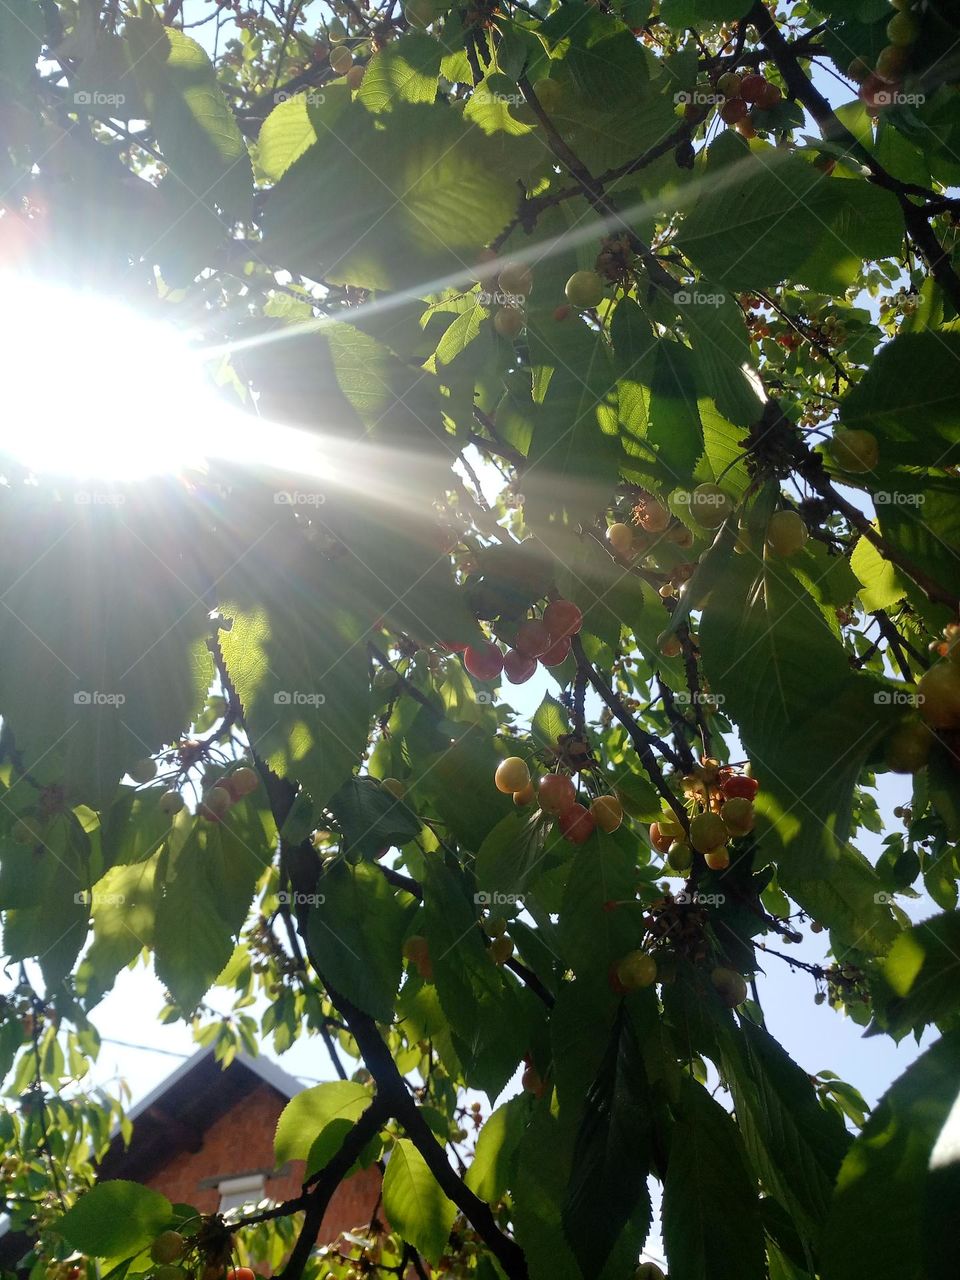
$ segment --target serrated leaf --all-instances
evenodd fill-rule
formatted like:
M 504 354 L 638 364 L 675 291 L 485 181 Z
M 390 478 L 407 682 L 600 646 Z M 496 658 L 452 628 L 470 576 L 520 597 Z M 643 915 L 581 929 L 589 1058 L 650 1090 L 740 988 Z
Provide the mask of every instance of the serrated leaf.
M 465 1183 L 476 1195 L 492 1204 L 501 1199 L 512 1181 L 512 1171 L 528 1117 L 529 1105 L 525 1098 L 519 1096 L 510 1099 L 495 1110 L 484 1123 L 478 1136 L 473 1158 L 465 1176 Z
M 389 111 L 398 103 L 432 103 L 436 96 L 443 47 L 433 36 L 414 31 L 406 34 L 379 50 L 367 65 L 357 100 L 372 113 Z
M 430 1262 L 435 1264 L 446 1244 L 457 1213 L 456 1206 L 445 1196 L 416 1147 L 408 1139 L 398 1139 L 392 1148 L 383 1181 L 383 1203 L 384 1213 L 397 1233 L 421 1253 Z
M 108 1180 L 91 1187 L 56 1224 L 56 1230 L 77 1250 L 96 1258 L 113 1258 L 136 1253 L 150 1243 L 171 1220 L 173 1213 L 172 1205 L 164 1196 L 149 1187 L 125 1180 Z
M 371 1094 L 367 1086 L 351 1081 L 334 1081 L 306 1089 L 289 1101 L 279 1116 L 274 1143 L 275 1162 L 280 1166 L 291 1160 L 305 1160 L 317 1138 L 329 1124 L 338 1120 L 356 1121 L 370 1104 Z

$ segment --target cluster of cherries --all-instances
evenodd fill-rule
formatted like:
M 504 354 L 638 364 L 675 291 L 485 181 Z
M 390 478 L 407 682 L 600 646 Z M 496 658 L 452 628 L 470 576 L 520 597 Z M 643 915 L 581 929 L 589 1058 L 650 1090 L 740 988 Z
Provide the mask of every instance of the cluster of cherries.
M 922 24 L 918 5 L 915 13 L 909 0 L 892 0 L 894 9 L 899 10 L 891 16 L 886 28 L 889 43 L 881 49 L 872 68 L 863 58 L 856 58 L 848 70 L 848 75 L 860 84 L 858 94 L 869 115 L 877 116 L 882 108 L 896 103 L 900 85 L 909 69 L 912 58 L 912 47 L 920 37 Z
M 588 808 L 577 800 L 577 793 L 572 779 L 567 775 L 554 772 L 544 774 L 535 785 L 526 761 L 516 755 L 501 761 L 497 768 L 494 781 L 498 790 L 506 794 L 512 794 L 515 804 L 520 808 L 537 803 L 542 812 L 555 818 L 563 837 L 573 844 L 583 844 L 597 828 L 606 833 L 612 833 L 621 825 L 623 817 L 622 804 L 615 794 L 605 794 L 595 797 Z
M 551 601 L 543 611 L 542 617 L 529 619 L 519 624 L 513 647 L 504 652 L 497 643 L 491 641 L 475 645 L 465 644 L 450 644 L 443 646 L 449 650 L 461 653 L 465 669 L 478 680 L 493 680 L 503 674 L 510 683 L 523 684 L 532 677 L 539 663 L 546 667 L 559 666 L 568 656 L 571 646 L 571 637 L 581 630 L 583 620 L 581 609 L 572 602 L 562 598 Z
M 761 73 L 750 73 L 743 75 L 733 71 L 722 74 L 718 79 L 717 90 L 726 98 L 720 109 L 721 118 L 748 139 L 756 134 L 750 115 L 751 106 L 768 111 L 782 102 L 782 93 L 778 86 L 767 80 Z
M 649 826 L 652 848 L 666 855 L 668 864 L 675 872 L 683 874 L 692 867 L 694 851 L 700 853 L 711 870 L 725 870 L 730 864 L 729 840 L 749 834 L 754 828 L 754 801 L 759 789 L 758 781 L 735 766 L 723 766 L 715 759 L 707 757 L 692 773 L 683 777 L 683 792 L 696 811 L 689 821 L 689 835 L 676 812 L 669 810 Z

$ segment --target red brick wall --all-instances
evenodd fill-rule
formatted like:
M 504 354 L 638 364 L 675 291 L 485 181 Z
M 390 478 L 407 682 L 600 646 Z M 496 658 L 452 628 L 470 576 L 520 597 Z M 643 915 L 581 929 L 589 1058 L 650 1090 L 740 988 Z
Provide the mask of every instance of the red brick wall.
M 278 1118 L 287 1101 L 267 1085 L 262 1083 L 235 1108 L 212 1125 L 203 1136 L 203 1144 L 199 1152 L 178 1152 L 148 1180 L 148 1184 L 173 1202 L 192 1204 L 204 1213 L 216 1212 L 219 1205 L 219 1193 L 215 1187 L 201 1187 L 199 1183 L 208 1178 L 228 1179 L 255 1170 L 273 1168 L 273 1140 Z M 329 1243 L 342 1232 L 368 1224 L 377 1201 L 380 1183 L 380 1171 L 374 1166 L 357 1174 L 340 1185 L 330 1203 L 321 1228 L 320 1243 Z M 285 1176 L 265 1178 L 264 1196 L 278 1202 L 300 1193 L 303 1174 L 302 1162 L 294 1162 Z

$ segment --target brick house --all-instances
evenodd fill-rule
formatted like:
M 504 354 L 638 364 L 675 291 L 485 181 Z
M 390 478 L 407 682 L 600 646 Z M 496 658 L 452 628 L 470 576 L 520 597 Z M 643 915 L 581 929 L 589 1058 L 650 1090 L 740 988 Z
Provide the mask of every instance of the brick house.
M 279 1202 L 299 1194 L 303 1175 L 303 1162 L 291 1162 L 280 1168 L 274 1167 L 273 1140 L 280 1111 L 305 1087 L 270 1060 L 240 1054 L 223 1070 L 209 1047 L 194 1054 L 127 1113 L 134 1127 L 128 1147 L 116 1133 L 99 1167 L 100 1180 L 121 1178 L 143 1183 L 165 1195 L 173 1203 L 190 1203 L 206 1214 L 221 1211 L 265 1200 Z M 344 1181 L 335 1192 L 323 1220 L 318 1243 L 332 1242 L 342 1232 L 368 1225 L 379 1201 L 381 1174 L 374 1165 Z M 0 1268 L 12 1269 L 29 1246 L 24 1236 L 0 1235 Z

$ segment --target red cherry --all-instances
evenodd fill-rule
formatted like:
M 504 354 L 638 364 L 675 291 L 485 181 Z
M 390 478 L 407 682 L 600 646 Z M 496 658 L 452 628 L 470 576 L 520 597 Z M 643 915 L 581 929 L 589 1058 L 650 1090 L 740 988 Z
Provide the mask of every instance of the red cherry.
M 576 800 L 576 792 L 572 780 L 567 776 L 554 773 L 549 773 L 541 777 L 538 788 L 538 794 L 540 806 L 545 812 L 560 813 L 574 805 Z
M 721 118 L 728 124 L 736 124 L 746 119 L 749 113 L 749 109 L 746 103 L 740 98 L 733 98 L 724 103 L 720 110 Z
M 501 672 L 503 668 L 503 654 L 496 644 L 488 642 L 477 646 L 468 645 L 463 654 L 463 664 L 470 674 L 481 680 L 488 680 L 495 679 Z
M 779 87 L 769 82 L 764 81 L 764 87 L 757 100 L 757 105 L 761 108 L 767 110 L 771 109 L 777 106 L 782 100 L 783 95 Z
M 740 86 L 740 96 L 745 102 L 752 103 L 757 102 L 764 93 L 767 82 L 764 76 L 754 73 L 744 77 Z
M 545 667 L 559 666 L 567 657 L 571 648 L 571 641 L 569 636 L 564 636 L 554 642 L 548 650 L 540 656 L 540 661 Z
M 537 668 L 537 658 L 525 655 L 518 650 L 514 649 L 509 651 L 504 655 L 503 664 L 503 672 L 509 682 L 515 684 L 522 684 L 531 678 Z
M 734 775 L 723 780 L 721 784 L 722 793 L 726 799 L 737 798 L 754 799 L 759 791 L 759 782 L 754 778 L 742 775 Z
M 588 839 L 595 829 L 596 821 L 592 813 L 582 805 L 576 802 L 560 813 L 558 821 L 561 831 L 565 839 L 575 844 L 582 844 Z
M 564 599 L 558 599 L 548 604 L 543 615 L 543 621 L 547 626 L 552 637 L 557 639 L 579 633 L 582 627 L 583 617 L 582 612 L 578 606 L 571 601 Z
M 515 647 L 521 653 L 529 657 L 537 658 L 546 653 L 551 646 L 552 638 L 549 630 L 545 622 L 540 620 L 531 620 L 522 623 L 518 629 Z

